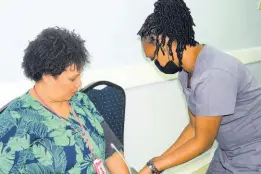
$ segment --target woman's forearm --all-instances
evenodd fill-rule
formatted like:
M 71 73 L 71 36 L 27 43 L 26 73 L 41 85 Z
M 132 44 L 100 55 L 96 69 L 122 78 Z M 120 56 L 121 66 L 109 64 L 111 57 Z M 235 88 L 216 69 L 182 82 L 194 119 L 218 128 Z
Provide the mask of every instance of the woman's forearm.
M 118 153 L 114 153 L 106 162 L 106 164 L 105 164 L 108 169 L 109 170 L 111 174 L 129 174 L 128 166 L 125 163 Z M 121 151 L 121 156 L 125 157 L 124 156 L 124 155 Z

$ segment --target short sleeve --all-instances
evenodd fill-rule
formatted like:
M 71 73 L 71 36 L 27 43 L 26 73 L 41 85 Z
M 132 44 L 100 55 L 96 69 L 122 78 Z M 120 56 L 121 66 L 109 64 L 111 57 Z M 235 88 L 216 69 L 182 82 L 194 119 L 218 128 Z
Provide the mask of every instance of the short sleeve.
M 95 106 L 92 102 L 87 95 L 81 92 L 79 92 L 74 96 L 73 100 L 76 100 L 81 102 L 81 104 L 89 109 L 93 115 L 99 122 L 100 123 L 104 121 L 104 119 L 98 111 Z
M 196 108 L 196 115 L 199 116 L 221 116 L 233 114 L 235 110 L 235 107 L 237 94 L 238 78 L 229 73 L 223 70 L 216 69 L 214 70 L 210 70 L 205 72 L 201 75 L 200 80 L 198 84 L 195 88 L 194 93 Z

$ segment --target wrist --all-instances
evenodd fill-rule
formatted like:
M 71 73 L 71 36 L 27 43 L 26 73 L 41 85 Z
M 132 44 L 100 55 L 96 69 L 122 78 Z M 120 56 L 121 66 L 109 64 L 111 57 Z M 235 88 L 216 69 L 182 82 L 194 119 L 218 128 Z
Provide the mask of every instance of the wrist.
M 146 166 L 148 167 L 152 174 L 160 174 L 159 170 L 157 169 L 153 161 L 151 160 L 147 162 Z

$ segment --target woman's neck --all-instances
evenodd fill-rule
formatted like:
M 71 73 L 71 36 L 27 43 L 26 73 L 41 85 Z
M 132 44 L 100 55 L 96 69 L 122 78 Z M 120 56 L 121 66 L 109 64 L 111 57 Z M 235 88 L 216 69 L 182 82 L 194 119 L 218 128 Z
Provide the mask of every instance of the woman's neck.
M 52 96 L 52 91 L 45 85 L 41 83 L 36 83 L 34 87 L 31 89 L 29 93 L 36 99 L 44 106 L 53 112 L 57 115 L 66 119 L 68 119 L 68 118 L 70 114 L 70 107 L 68 101 L 58 100 L 60 99 L 54 99 L 56 98 Z

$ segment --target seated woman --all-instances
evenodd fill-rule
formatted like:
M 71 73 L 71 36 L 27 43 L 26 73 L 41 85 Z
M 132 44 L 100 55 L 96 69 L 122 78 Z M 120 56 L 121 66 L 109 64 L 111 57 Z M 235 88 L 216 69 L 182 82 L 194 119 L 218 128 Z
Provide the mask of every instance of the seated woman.
M 80 36 L 65 29 L 57 28 L 49 28 L 42 31 L 34 41 L 30 42 L 25 51 L 22 66 L 27 77 L 35 82 L 34 87 L 20 97 L 11 102 L 7 108 L 0 116 L 0 173 L 42 173 L 46 174 L 53 173 L 71 173 L 75 174 L 82 173 L 98 173 L 96 168 L 100 167 L 103 171 L 103 162 L 111 173 L 129 173 L 127 167 L 119 154 L 111 150 L 110 143 L 113 143 L 117 148 L 121 149 L 120 143 L 112 132 L 104 122 L 103 118 L 97 111 L 94 106 L 85 94 L 77 92 L 81 85 L 80 75 L 84 67 L 89 61 L 89 55 Z M 95 163 L 102 160 L 102 165 Z M 106 138 L 104 135 L 104 130 L 106 130 Z M 110 136 L 110 141 L 105 139 Z

